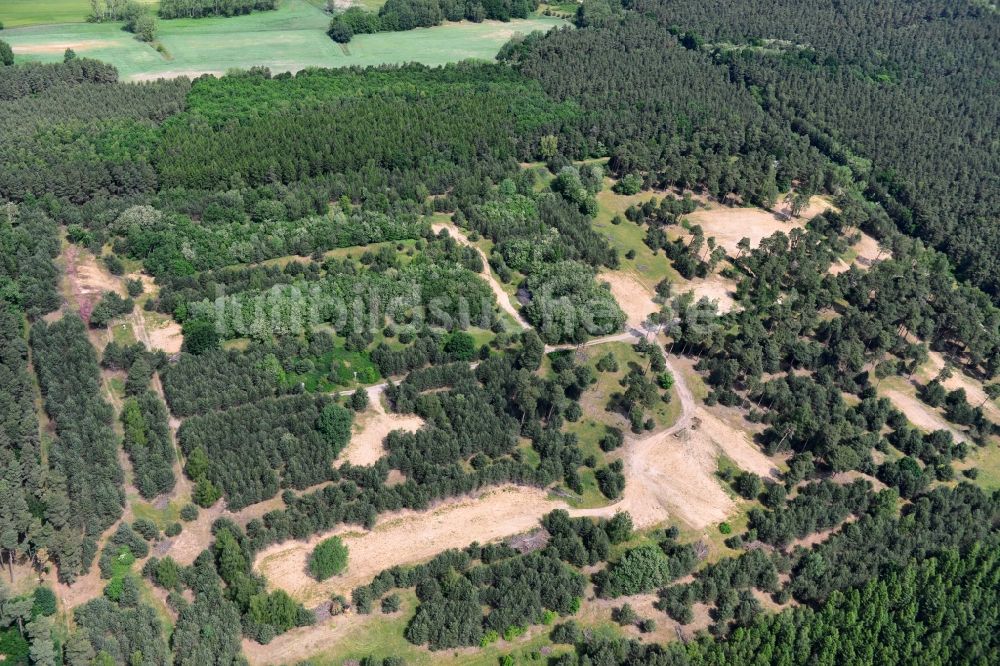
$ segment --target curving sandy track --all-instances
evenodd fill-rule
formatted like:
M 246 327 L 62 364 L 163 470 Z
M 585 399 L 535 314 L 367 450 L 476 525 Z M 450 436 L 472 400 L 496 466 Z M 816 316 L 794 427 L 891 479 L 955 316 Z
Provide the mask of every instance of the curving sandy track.
M 353 433 L 348 444 L 338 457 L 336 464 L 347 462 L 357 466 L 369 466 L 378 461 L 385 453 L 383 442 L 390 432 L 397 430 L 413 432 L 421 428 L 424 423 L 423 419 L 414 415 L 401 414 L 386 412 L 381 398 L 386 385 L 381 384 L 367 388 L 370 409 L 358 417 L 355 422 L 359 430 Z

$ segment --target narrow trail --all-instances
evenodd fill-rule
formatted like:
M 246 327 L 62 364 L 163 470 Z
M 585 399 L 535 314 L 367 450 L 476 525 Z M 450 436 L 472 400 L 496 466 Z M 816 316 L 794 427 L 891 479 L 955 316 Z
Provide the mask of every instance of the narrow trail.
M 183 458 L 178 443 L 177 431 L 180 426 L 181 421 L 172 415 L 168 409 L 168 418 L 169 434 L 174 451 L 173 470 L 176 481 L 173 489 L 168 495 L 168 499 L 191 498 L 191 485 L 183 471 L 181 462 Z M 150 350 L 154 348 L 149 334 L 145 324 L 145 318 L 139 309 L 135 308 L 129 317 L 133 330 L 134 336 Z M 159 372 L 154 372 L 151 377 L 150 386 L 155 391 L 166 406 L 167 404 Z
M 501 309 L 508 313 L 524 330 L 531 327 L 512 302 L 509 295 L 504 289 L 492 271 L 488 258 L 483 250 L 471 242 L 461 229 L 450 223 L 435 223 L 430 226 L 435 233 L 445 230 L 460 244 L 475 249 L 482 259 L 484 266 L 483 276 L 494 293 Z

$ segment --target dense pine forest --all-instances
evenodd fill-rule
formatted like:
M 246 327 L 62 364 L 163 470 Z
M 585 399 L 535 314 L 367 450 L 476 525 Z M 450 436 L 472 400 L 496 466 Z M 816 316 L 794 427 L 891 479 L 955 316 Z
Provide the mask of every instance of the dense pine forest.
M 243 664 L 243 638 L 254 650 L 327 623 L 391 621 L 397 644 L 433 660 L 459 648 L 501 660 L 556 664 L 993 663 L 1000 661 L 1000 491 L 979 464 L 999 446 L 1000 230 L 993 204 L 1000 199 L 997 8 L 980 2 L 583 0 L 570 27 L 513 38 L 491 62 L 272 72 L 264 69 L 127 84 L 113 67 L 90 59 L 0 65 L 0 562 L 0 656 L 14 664 Z M 344 534 L 348 572 L 353 534 L 369 534 L 386 517 L 423 512 L 501 486 L 518 486 L 571 507 L 545 512 L 526 538 L 448 549 L 322 593 L 319 606 L 265 578 L 257 559 L 277 547 Z M 635 472 L 624 455 L 646 437 L 667 433 L 662 446 L 677 447 L 700 426 L 688 401 L 739 426 L 775 470 L 764 477 L 721 458 L 713 478 L 743 513 L 692 531 L 675 515 L 638 526 L 626 511 Z M 389 0 L 377 14 L 356 8 L 335 14 L 329 36 L 345 43 L 355 34 L 529 15 L 535 3 Z M 752 244 L 746 237 L 732 250 L 691 221 L 708 208 L 765 210 L 796 221 L 814 194 L 832 205 Z M 226 16 L 276 8 L 277 2 L 176 1 L 160 3 L 161 18 Z M 419 424 L 383 435 L 375 463 L 353 464 L 345 457 L 356 434 L 380 418 Z M 607 277 L 624 275 L 657 284 L 641 325 Z M 684 291 L 699 280 L 730 283 L 731 308 Z M 135 321 L 176 327 L 183 342 L 166 354 Z M 901 385 L 936 418 L 921 424 L 888 395 Z M 77 288 L 82 266 L 120 289 L 89 294 Z M 375 644 L 362 663 L 404 663 Z M 854 260 L 854 248 L 869 239 L 878 257 Z M 656 419 L 668 409 L 681 410 L 668 427 Z M 610 607 L 611 627 L 593 620 Z

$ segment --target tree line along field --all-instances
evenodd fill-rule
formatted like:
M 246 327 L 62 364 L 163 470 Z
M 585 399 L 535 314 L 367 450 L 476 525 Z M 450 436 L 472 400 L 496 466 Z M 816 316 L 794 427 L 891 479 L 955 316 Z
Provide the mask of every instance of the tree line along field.
M 70 23 L 63 23 L 62 15 L 53 15 L 53 20 L 39 21 L 45 17 L 25 15 L 24 23 L 60 23 L 17 28 L 4 17 L 5 10 L 0 9 L 0 20 L 7 26 L 1 37 L 11 45 L 18 61 L 60 62 L 67 47 L 83 56 L 114 64 L 124 79 L 148 79 L 208 73 L 219 75 L 230 69 L 266 66 L 276 72 L 295 71 L 308 67 L 342 67 L 417 62 L 438 65 L 470 58 L 491 59 L 505 42 L 517 33 L 523 34 L 564 24 L 563 20 L 541 17 L 508 22 L 456 23 L 398 33 L 362 35 L 348 45 L 339 46 L 326 35 L 330 15 L 304 0 L 284 0 L 277 10 L 230 17 L 160 20 L 158 37 L 163 53 L 122 30 L 120 23 Z
M 91 3 L 87 0 L 5 0 L 0 10 L 0 19 L 6 28 L 13 28 L 36 25 L 60 23 L 79 23 L 86 22 L 91 12 Z M 158 0 L 139 0 L 154 9 Z

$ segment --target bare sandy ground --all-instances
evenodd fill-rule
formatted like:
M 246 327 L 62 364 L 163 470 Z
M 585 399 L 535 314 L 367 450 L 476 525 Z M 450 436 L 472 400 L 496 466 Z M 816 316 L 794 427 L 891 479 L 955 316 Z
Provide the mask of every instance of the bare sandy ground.
M 88 322 L 92 310 L 105 292 L 111 291 L 123 296 L 127 295 L 121 280 L 110 274 L 97 260 L 93 254 L 72 244 L 66 244 L 61 257 L 64 269 L 63 280 L 63 293 L 84 320 Z
M 965 374 L 961 368 L 954 368 L 951 377 L 943 382 L 943 386 L 950 391 L 961 388 L 965 390 L 969 402 L 974 406 L 981 405 L 987 417 L 1000 423 L 1000 409 L 995 402 L 988 400 L 981 382 Z M 933 351 L 929 353 L 928 361 L 921 370 L 921 374 L 928 379 L 933 379 L 943 368 L 945 364 L 945 358 L 941 353 Z
M 614 609 L 626 603 L 630 605 L 640 618 L 653 618 L 658 626 L 653 632 L 642 634 L 634 624 L 621 628 L 623 636 L 644 642 L 661 644 L 676 640 L 677 636 L 674 622 L 653 606 L 658 600 L 657 594 L 649 593 L 611 599 L 605 599 L 597 597 L 585 600 L 579 613 L 573 618 L 585 626 L 602 623 L 613 623 L 612 614 Z
M 809 218 L 826 210 L 830 205 L 826 199 L 814 196 L 799 218 L 795 218 L 785 221 L 780 214 L 783 204 L 778 204 L 773 212 L 757 208 L 728 207 L 714 204 L 707 208 L 701 208 L 684 217 L 692 223 L 700 225 L 703 229 L 706 237 L 715 237 L 719 245 L 725 248 L 730 255 L 736 255 L 739 251 L 738 244 L 743 237 L 749 238 L 752 247 L 757 247 L 761 240 L 779 231 L 787 234 L 794 228 L 803 226 Z
M 909 421 L 918 428 L 925 431 L 946 430 L 951 432 L 957 441 L 965 441 L 966 437 L 933 408 L 919 400 L 916 396 L 895 389 L 889 388 L 881 391 L 899 410 L 903 412 Z
M 323 651 L 348 636 L 368 630 L 369 626 L 378 623 L 382 615 L 377 612 L 365 615 L 350 612 L 316 625 L 294 629 L 278 636 L 265 646 L 245 638 L 242 641 L 242 652 L 252 666 L 259 666 L 275 664 L 292 664 Z
M 425 422 L 420 417 L 386 412 L 382 399 L 384 384 L 368 388 L 370 408 L 355 421 L 356 430 L 347 446 L 337 459 L 337 463 L 347 462 L 359 466 L 369 466 L 378 461 L 386 453 L 383 445 L 386 435 L 395 430 L 403 430 L 413 432 L 421 428 Z
M 18 45 L 12 47 L 15 54 L 61 54 L 67 49 L 72 49 L 75 51 L 83 51 L 96 49 L 115 45 L 116 42 L 108 40 L 78 40 L 76 41 L 54 42 L 50 43 Z
M 140 316 L 147 321 L 148 339 L 147 346 L 152 350 L 161 350 L 170 355 L 180 352 L 183 341 L 181 326 L 172 319 L 167 319 L 158 323 L 151 322 L 148 313 L 143 312 Z
M 669 517 L 676 517 L 696 529 L 702 529 L 722 521 L 735 510 L 735 502 L 722 488 L 716 474 L 719 456 L 724 454 L 742 469 L 767 477 L 774 477 L 776 465 L 752 443 L 746 433 L 731 427 L 699 404 L 687 424 L 628 443 L 624 453 L 626 486 L 622 499 L 612 507 L 616 510 L 628 511 L 637 527 L 646 528 L 662 523 Z M 607 516 L 607 508 L 579 514 Z
M 883 260 L 891 258 L 891 252 L 880 249 L 880 244 L 876 239 L 861 231 L 861 239 L 856 243 L 851 248 L 855 254 L 853 261 L 849 263 L 839 259 L 831 265 L 829 272 L 833 274 L 838 274 L 846 271 L 853 265 L 863 269 L 869 267 L 878 260 Z
M 650 293 L 635 277 L 628 273 L 620 271 L 607 271 L 597 275 L 597 280 L 606 282 L 610 285 L 612 294 L 626 315 L 628 327 L 639 329 L 650 314 L 657 312 L 659 307 L 652 299 Z
M 529 530 L 537 526 L 539 519 L 551 510 L 566 506 L 562 502 L 550 500 L 544 490 L 515 486 L 504 486 L 489 490 L 478 496 L 449 500 L 430 510 L 421 512 L 406 510 L 382 515 L 372 531 L 361 531 L 357 526 L 343 526 L 303 541 L 291 541 L 269 547 L 257 555 L 254 567 L 267 577 L 269 587 L 282 589 L 309 606 L 330 598 L 333 593 L 349 594 L 354 587 L 368 582 L 381 571 L 395 565 L 420 562 L 450 548 L 461 548 L 476 540 L 484 543 Z M 346 572 L 323 582 L 316 582 L 306 574 L 307 558 L 316 544 L 331 535 L 340 535 L 350 551 Z
M 734 296 L 736 285 L 734 281 L 725 278 L 717 274 L 704 278 L 697 278 L 680 284 L 675 288 L 675 292 L 693 291 L 696 301 L 704 297 L 717 303 L 719 313 L 726 313 L 732 311 L 737 305 Z

